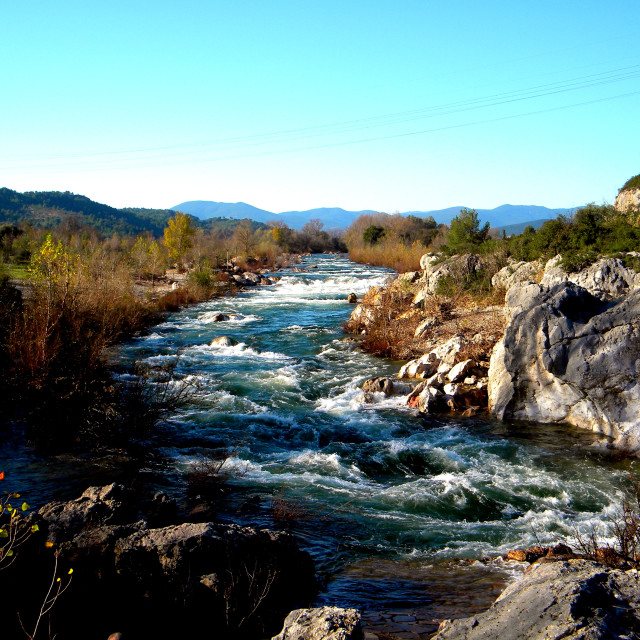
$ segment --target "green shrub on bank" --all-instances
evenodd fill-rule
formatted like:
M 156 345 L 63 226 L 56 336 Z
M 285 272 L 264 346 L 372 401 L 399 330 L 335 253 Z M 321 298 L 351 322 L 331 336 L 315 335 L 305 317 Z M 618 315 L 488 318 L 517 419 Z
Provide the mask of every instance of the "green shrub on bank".
M 620 190 L 621 191 L 636 189 L 640 189 L 640 174 L 639 174 L 629 179 L 629 180 L 624 184 Z

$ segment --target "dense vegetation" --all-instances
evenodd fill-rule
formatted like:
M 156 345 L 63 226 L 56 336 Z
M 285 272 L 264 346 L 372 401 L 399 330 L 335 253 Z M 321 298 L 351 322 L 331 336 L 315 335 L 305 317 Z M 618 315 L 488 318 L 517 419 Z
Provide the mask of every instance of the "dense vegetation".
M 625 184 L 624 184 L 620 190 L 621 191 L 631 190 L 636 189 L 640 189 L 640 174 L 639 174 L 629 179 Z
M 431 247 L 437 246 L 443 242 L 444 225 L 438 225 L 432 217 L 422 218 L 410 216 L 379 214 L 366 214 L 357 218 L 345 232 L 343 237 L 351 259 L 357 262 L 363 262 L 379 266 L 387 266 L 400 272 L 418 269 L 421 256 Z

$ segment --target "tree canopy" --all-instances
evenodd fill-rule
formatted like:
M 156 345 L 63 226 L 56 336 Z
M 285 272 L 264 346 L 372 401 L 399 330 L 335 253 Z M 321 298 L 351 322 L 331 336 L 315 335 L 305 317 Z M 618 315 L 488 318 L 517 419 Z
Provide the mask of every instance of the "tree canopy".
M 461 210 L 459 215 L 452 219 L 446 240 L 448 249 L 452 253 L 458 253 L 470 251 L 476 246 L 481 244 L 488 239 L 490 226 L 488 222 L 481 228 L 477 212 L 473 209 L 465 209 Z

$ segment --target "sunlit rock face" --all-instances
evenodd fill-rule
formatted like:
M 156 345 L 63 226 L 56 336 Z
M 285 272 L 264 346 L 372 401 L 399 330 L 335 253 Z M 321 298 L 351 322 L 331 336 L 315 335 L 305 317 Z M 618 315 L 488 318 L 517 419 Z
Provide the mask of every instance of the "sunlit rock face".
M 564 422 L 613 437 L 617 446 L 634 450 L 640 449 L 640 384 L 637 377 L 640 364 L 640 291 L 636 290 L 616 301 L 607 302 L 574 283 L 564 282 L 550 288 L 524 283 L 511 288 L 506 297 L 506 315 L 510 319 L 503 338 L 494 348 L 489 369 L 489 408 L 496 417 L 547 422 Z

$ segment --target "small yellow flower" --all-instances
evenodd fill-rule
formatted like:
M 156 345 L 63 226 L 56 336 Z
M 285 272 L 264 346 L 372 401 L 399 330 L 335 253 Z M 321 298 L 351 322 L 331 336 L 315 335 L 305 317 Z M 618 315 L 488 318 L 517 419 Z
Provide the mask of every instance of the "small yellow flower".
M 54 546 L 54 543 L 50 541 L 48 541 L 45 543 L 45 547 L 50 548 Z

